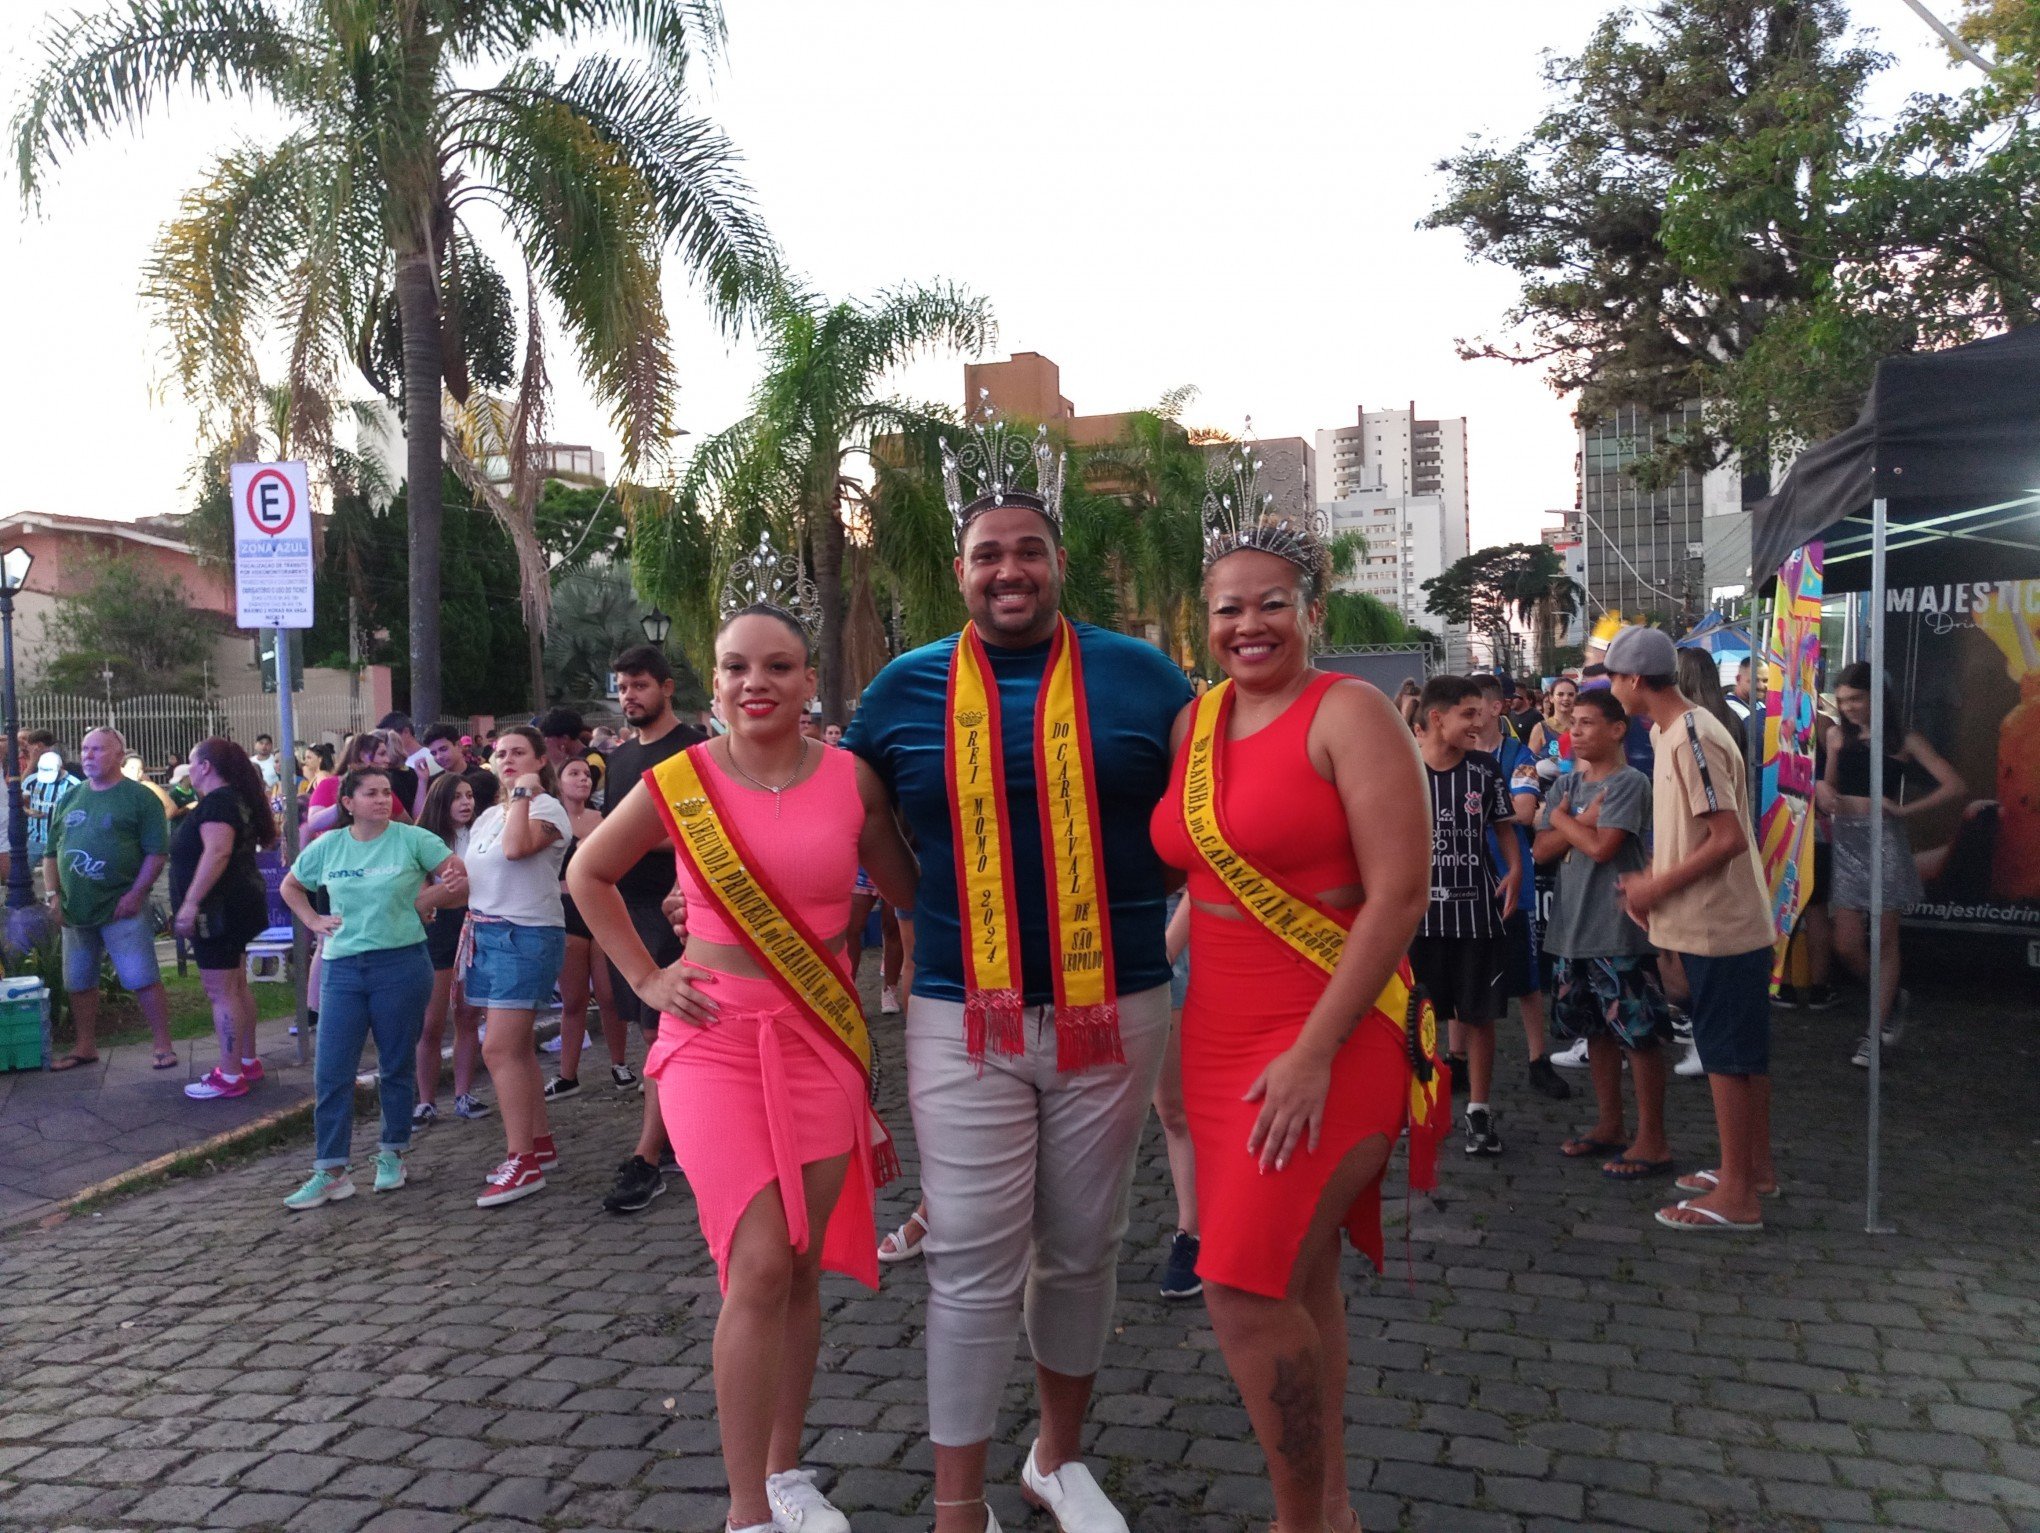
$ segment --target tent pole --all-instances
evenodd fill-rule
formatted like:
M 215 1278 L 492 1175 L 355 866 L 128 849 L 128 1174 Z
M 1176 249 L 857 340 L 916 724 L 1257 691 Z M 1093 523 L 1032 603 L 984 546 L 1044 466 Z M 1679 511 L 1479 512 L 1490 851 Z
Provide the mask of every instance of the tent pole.
M 1885 714 L 1886 576 L 1889 508 L 1884 496 L 1873 499 L 1872 554 L 1869 625 L 1870 709 L 1869 736 L 1869 795 L 1870 803 L 1868 940 L 1869 944 L 1868 1141 L 1866 1233 L 1893 1233 L 1892 1227 L 1880 1221 L 1882 1034 L 1887 1021 L 1882 1004 L 1884 876 L 1884 769 L 1887 720 Z

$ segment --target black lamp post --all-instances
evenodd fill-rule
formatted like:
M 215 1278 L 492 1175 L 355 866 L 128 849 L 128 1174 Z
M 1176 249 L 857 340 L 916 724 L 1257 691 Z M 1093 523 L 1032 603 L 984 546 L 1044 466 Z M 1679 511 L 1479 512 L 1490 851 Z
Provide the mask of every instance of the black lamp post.
M 641 619 L 641 627 L 649 643 L 664 649 L 672 624 L 672 619 L 660 609 L 655 607 Z
M 22 947 L 32 942 L 34 934 L 16 929 L 25 922 L 17 913 L 34 907 L 20 766 L 20 734 L 12 626 L 15 598 L 25 587 L 33 557 L 25 547 L 18 545 L 0 556 L 0 668 L 4 668 L 4 706 L 7 756 L 5 766 L 7 790 L 9 863 L 7 902 L 9 938 Z

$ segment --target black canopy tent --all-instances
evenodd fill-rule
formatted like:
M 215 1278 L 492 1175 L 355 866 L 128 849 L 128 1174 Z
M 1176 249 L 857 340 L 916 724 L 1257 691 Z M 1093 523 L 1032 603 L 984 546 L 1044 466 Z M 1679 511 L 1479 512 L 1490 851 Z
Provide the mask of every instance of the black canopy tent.
M 2040 579 L 2040 325 L 1959 347 L 1880 360 L 1867 402 L 1858 422 L 1800 456 L 1777 493 L 1755 506 L 1752 531 L 1753 570 L 1760 585 L 1771 581 L 1788 554 L 1818 538 L 1825 542 L 1826 590 L 1871 592 L 1868 659 L 1875 675 L 1886 675 L 1884 592 L 1890 584 L 1918 585 L 1974 579 L 1979 554 L 1986 554 L 1991 580 Z M 1867 1228 L 1879 1231 L 1881 1101 L 1882 836 L 1870 839 L 1870 1039 Z M 1870 799 L 1882 801 L 1885 751 L 1884 689 L 1871 688 Z
M 1948 350 L 1891 357 L 1879 362 L 1866 406 L 1856 423 L 1801 455 L 1779 491 L 1754 507 L 1752 567 L 1760 583 L 1771 580 L 1789 552 L 1821 537 L 1827 541 L 1827 589 L 1858 592 L 1869 588 L 1873 501 L 1887 501 L 1891 574 L 1898 583 L 1926 584 L 1962 578 L 1978 546 L 1996 547 L 1993 567 L 1999 579 L 2040 578 L 2040 325 Z

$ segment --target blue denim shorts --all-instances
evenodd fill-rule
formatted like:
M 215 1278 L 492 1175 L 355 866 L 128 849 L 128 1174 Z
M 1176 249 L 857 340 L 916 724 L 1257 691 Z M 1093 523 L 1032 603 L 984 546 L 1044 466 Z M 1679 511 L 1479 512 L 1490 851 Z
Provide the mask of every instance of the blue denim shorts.
M 96 926 L 65 925 L 62 930 L 64 983 L 68 993 L 98 989 L 102 956 L 111 956 L 119 983 L 131 993 L 159 983 L 160 972 L 147 910 L 133 917 Z
M 565 948 L 564 927 L 519 925 L 501 921 L 475 921 L 473 925 L 472 957 L 465 975 L 465 994 L 471 1004 L 509 1009 L 539 1009 L 550 1003 L 562 965 Z

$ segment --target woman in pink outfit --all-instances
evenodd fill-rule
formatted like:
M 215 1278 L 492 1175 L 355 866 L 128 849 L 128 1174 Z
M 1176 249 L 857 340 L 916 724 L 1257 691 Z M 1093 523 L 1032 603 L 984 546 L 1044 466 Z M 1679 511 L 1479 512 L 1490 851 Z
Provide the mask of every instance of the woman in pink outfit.
M 842 958 L 853 884 L 860 861 L 887 897 L 910 905 L 918 877 L 881 785 L 856 757 L 805 738 L 800 727 L 816 684 L 806 629 L 786 609 L 757 602 L 730 613 L 716 639 L 715 697 L 731 732 L 654 768 L 640 783 L 610 785 L 627 796 L 580 849 L 568 873 L 571 892 L 591 931 L 636 993 L 662 1008 L 661 1032 L 646 1061 L 724 1290 L 713 1350 L 719 1421 L 731 1499 L 729 1528 L 750 1533 L 797 1526 L 805 1533 L 848 1533 L 849 1524 L 797 1465 L 820 1337 L 819 1276 L 824 1266 L 877 1287 L 872 1210 L 882 1132 L 870 1110 L 866 1069 L 805 1010 L 762 944 L 793 926 L 836 971 L 821 988 L 852 981 Z M 672 835 L 681 849 L 678 884 L 686 899 L 687 947 L 683 962 L 660 971 L 632 926 L 614 882 Z M 705 886 L 680 828 L 711 812 L 782 919 L 739 923 L 721 877 Z

